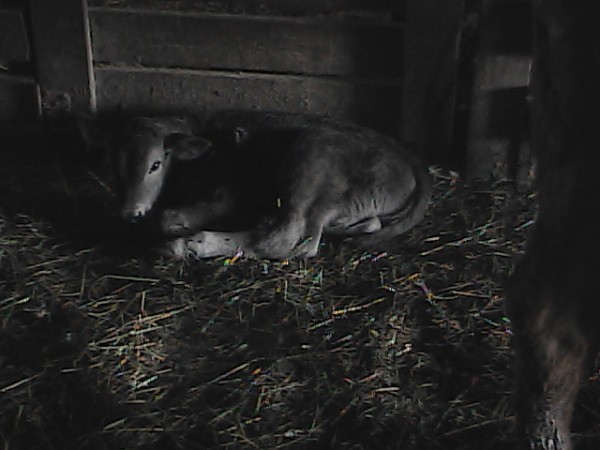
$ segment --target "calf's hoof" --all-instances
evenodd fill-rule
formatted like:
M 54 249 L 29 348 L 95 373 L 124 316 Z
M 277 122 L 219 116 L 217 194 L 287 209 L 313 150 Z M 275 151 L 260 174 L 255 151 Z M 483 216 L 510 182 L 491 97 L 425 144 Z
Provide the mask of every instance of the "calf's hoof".
M 161 227 L 163 231 L 167 234 L 173 235 L 184 234 L 190 230 L 190 223 L 188 219 L 185 214 L 181 211 L 174 209 L 169 209 L 164 211 L 162 216 L 161 223 Z
M 173 259 L 182 260 L 186 258 L 187 254 L 187 246 L 185 238 L 178 238 L 173 240 L 169 241 L 162 245 L 157 248 L 158 252 L 162 255 Z
M 169 241 L 159 248 L 160 253 L 171 258 L 182 260 L 192 258 L 198 259 L 207 258 L 215 256 L 220 256 L 220 253 L 214 249 L 210 239 L 206 239 L 207 232 L 198 232 L 192 236 L 180 237 Z

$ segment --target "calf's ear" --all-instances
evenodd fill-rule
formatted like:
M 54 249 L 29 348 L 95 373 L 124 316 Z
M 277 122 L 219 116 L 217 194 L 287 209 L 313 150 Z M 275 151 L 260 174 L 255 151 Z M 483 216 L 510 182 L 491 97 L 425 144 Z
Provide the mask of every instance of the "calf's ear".
M 176 158 L 180 160 L 191 160 L 199 157 L 205 153 L 212 145 L 211 141 L 201 137 L 190 136 L 178 133 L 174 133 L 166 136 L 164 146 L 166 151 L 173 155 Z
M 248 130 L 244 127 L 236 127 L 234 131 L 234 137 L 236 145 L 240 146 L 244 144 L 249 140 L 250 136 L 250 134 Z

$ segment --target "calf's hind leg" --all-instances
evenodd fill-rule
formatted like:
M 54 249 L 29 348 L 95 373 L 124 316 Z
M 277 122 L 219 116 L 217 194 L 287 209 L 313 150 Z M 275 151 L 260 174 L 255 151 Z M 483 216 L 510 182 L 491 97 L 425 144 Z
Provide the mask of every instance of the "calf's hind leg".
M 250 247 L 255 256 L 273 259 L 284 259 L 294 257 L 294 249 L 299 242 L 304 237 L 307 221 L 303 213 L 298 211 L 294 211 L 286 214 L 273 226 L 265 230 L 260 231 L 256 233 Z
M 379 231 L 382 227 L 381 219 L 375 216 L 366 218 L 357 222 L 347 223 L 336 223 L 331 225 L 327 228 L 327 232 L 333 234 L 345 235 L 349 236 L 363 234 L 370 234 Z

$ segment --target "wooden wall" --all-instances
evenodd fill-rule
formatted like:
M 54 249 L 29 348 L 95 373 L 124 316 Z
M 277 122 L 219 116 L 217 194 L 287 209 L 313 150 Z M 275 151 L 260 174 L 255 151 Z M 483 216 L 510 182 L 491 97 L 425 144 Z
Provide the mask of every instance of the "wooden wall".
M 119 106 L 127 110 L 182 110 L 203 111 L 227 108 L 283 111 L 295 113 L 321 114 L 343 119 L 349 119 L 392 132 L 398 128 L 401 97 L 403 30 L 401 2 L 381 1 L 262 1 L 160 2 L 144 0 L 116 2 L 89 0 L 89 13 L 92 56 L 98 109 L 109 109 Z
M 478 50 L 474 63 L 474 75 L 467 144 L 466 171 L 469 179 L 489 179 L 516 178 L 524 187 L 528 185 L 531 162 L 528 141 L 529 129 L 527 100 L 532 50 L 532 25 L 531 2 L 527 0 L 483 0 Z
M 24 10 L 21 5 L 17 3 L 7 6 L 0 3 L 0 121 L 7 122 L 21 122 L 35 120 L 39 115 L 39 97 L 37 85 L 34 79 L 31 57 L 31 47 L 27 31 Z
M 388 133 L 428 151 L 431 161 L 448 160 L 455 135 L 456 89 L 465 0 L 259 0 L 6 0 L 16 7 L 0 9 L 9 25 L 0 28 L 5 37 L 0 46 L 0 61 L 10 58 L 22 61 L 29 69 L 28 79 L 11 72 L 11 85 L 0 83 L 5 116 L 20 117 L 10 109 L 27 104 L 46 119 L 69 119 L 76 110 L 108 111 L 117 108 L 141 113 L 202 112 L 225 109 L 274 110 L 303 114 L 317 114 L 360 123 Z M 7 36 L 24 36 L 22 45 L 4 44 Z M 24 94 L 35 92 L 34 100 L 23 101 Z M 9 54 L 21 48 L 17 57 Z
M 455 139 L 456 125 L 455 119 L 457 99 L 458 69 L 464 24 L 465 0 L 407 0 L 403 54 L 404 59 L 401 122 L 401 138 L 429 155 L 429 159 L 438 163 L 442 162 L 457 166 L 456 155 L 452 147 Z

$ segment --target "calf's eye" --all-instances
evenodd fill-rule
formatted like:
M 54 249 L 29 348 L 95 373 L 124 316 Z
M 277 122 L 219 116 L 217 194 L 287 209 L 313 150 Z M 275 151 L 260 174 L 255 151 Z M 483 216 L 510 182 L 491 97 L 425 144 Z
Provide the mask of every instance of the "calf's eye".
M 155 161 L 151 166 L 149 172 L 150 173 L 152 173 L 159 169 L 161 165 L 161 161 Z

